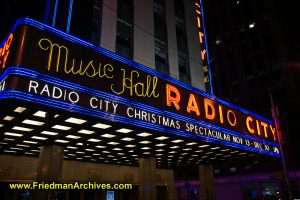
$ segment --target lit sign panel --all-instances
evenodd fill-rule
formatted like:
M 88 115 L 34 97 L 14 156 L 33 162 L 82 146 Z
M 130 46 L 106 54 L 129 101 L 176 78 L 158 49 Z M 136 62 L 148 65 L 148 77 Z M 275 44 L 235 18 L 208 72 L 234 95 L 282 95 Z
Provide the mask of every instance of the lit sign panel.
M 110 120 L 168 133 L 197 139 L 207 142 L 212 142 L 224 145 L 275 156 L 279 156 L 275 127 L 271 121 L 231 104 L 156 71 L 86 42 L 29 19 L 25 20 L 15 28 L 6 62 L 6 68 L 1 70 L 1 80 L 2 86 L 0 98 L 14 98 L 85 114 Z
M 203 11 L 201 0 L 196 0 L 195 3 L 196 18 L 197 22 L 198 32 L 199 41 L 201 49 L 201 54 L 200 56 L 203 64 L 204 80 L 206 86 L 206 90 L 209 91 L 211 91 L 213 95 L 213 90 L 210 78 L 211 78 L 210 74 L 209 61 L 207 46 L 207 42 L 206 39 L 204 22 Z

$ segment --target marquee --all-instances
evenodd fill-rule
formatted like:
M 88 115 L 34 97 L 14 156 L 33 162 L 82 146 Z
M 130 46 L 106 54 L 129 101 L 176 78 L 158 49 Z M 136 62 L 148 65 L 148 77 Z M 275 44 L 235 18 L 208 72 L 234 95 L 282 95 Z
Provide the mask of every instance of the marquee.
M 0 99 L 13 98 L 47 106 L 84 114 L 120 123 L 128 124 L 174 135 L 197 139 L 204 142 L 209 142 L 274 156 L 279 157 L 277 138 L 275 127 L 272 121 L 211 95 L 180 81 L 104 49 L 31 19 L 26 18 L 18 20 L 13 30 L 2 44 L 0 51 L 0 72 L 1 76 Z

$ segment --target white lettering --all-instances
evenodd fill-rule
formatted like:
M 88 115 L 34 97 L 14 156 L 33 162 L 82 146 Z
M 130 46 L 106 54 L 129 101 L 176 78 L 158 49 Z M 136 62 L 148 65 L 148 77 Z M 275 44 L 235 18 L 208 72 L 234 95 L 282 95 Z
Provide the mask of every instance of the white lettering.
M 39 85 L 38 82 L 31 80 L 30 81 L 28 91 L 29 92 L 31 92 L 32 87 L 34 89 L 34 93 L 38 94 L 37 93 L 37 89 Z

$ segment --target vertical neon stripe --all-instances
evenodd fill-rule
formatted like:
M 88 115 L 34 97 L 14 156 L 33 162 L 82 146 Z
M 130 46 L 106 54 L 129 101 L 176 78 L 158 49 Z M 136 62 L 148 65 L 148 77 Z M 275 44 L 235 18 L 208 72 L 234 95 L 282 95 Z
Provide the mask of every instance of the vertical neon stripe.
M 66 32 L 69 33 L 70 27 L 71 18 L 72 14 L 73 0 L 70 0 L 70 3 L 68 15 L 68 20 L 67 25 Z
M 57 10 L 58 4 L 58 0 L 56 0 L 55 5 L 53 17 L 52 23 L 52 27 L 56 26 L 55 25 Z
M 206 33 L 205 24 L 204 13 L 202 0 L 200 0 L 202 15 L 202 23 L 204 34 L 205 42 L 207 57 L 208 68 L 210 81 L 211 94 L 214 95 L 214 93 L 212 81 L 212 77 L 210 63 L 208 48 Z

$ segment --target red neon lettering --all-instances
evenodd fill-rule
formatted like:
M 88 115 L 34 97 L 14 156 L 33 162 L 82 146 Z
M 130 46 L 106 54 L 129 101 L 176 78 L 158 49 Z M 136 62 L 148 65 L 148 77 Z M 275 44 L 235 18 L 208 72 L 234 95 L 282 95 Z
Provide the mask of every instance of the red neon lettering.
M 177 88 L 168 84 L 166 86 L 167 106 L 171 106 L 171 104 L 174 104 L 175 107 L 178 111 L 180 108 L 179 103 L 181 98 L 180 94 Z M 175 94 L 175 96 L 171 96 L 171 92 Z
M 221 105 L 219 105 L 219 113 L 220 117 L 220 121 L 223 125 L 224 120 L 223 117 L 223 110 Z
M 11 43 L 12 43 L 13 35 L 14 34 L 10 34 L 7 40 L 4 44 L 3 48 L 0 49 L 0 67 L 2 64 L 2 68 L 5 68 L 6 63 L 8 55 L 9 55 Z M 2 62 L 1 60 L 2 58 Z
M 198 117 L 200 114 L 200 113 L 195 97 L 193 94 L 190 94 L 190 95 L 187 108 L 187 112 L 190 113 L 192 111 L 194 111 L 197 115 Z
M 261 135 L 260 128 L 258 120 L 256 120 L 256 123 L 258 135 Z
M 253 122 L 253 121 L 252 117 L 248 116 L 246 120 L 246 125 L 249 132 L 253 134 L 255 133 L 255 130 L 252 128 L 251 127 L 249 123 L 249 122 Z
M 272 125 L 270 125 L 271 133 L 272 131 L 274 141 L 278 140 L 276 138 L 275 130 L 276 132 L 275 127 L 273 129 Z
M 199 16 L 197 16 L 197 22 L 198 28 L 201 28 L 201 21 Z
M 205 60 L 206 50 L 205 48 L 203 51 L 201 51 L 202 60 Z
M 199 40 L 202 45 L 203 42 L 203 38 L 204 34 L 201 32 L 199 32 Z
M 231 126 L 235 126 L 236 124 L 236 118 L 235 114 L 232 110 L 228 110 L 227 113 L 227 118 L 228 122 L 230 125 Z M 233 116 L 233 122 L 231 121 L 230 114 Z
M 268 124 L 264 122 L 261 122 L 261 124 L 264 128 L 264 133 L 266 138 L 268 138 L 267 130 Z
M 206 99 L 205 97 L 204 101 L 205 113 L 205 117 L 208 119 L 213 120 L 215 117 L 215 112 L 216 114 L 215 109 L 213 103 L 210 99 Z M 211 111 L 211 113 L 209 113 L 209 112 L 209 107 Z

